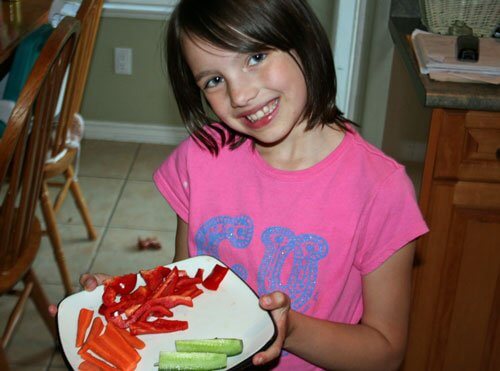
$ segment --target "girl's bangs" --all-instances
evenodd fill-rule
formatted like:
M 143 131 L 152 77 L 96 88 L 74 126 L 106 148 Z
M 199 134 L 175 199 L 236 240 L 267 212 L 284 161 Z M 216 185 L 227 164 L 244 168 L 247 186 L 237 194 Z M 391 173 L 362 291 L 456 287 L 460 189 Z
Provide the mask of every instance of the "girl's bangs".
M 243 6 L 237 1 L 231 3 L 230 9 L 223 9 L 215 7 L 212 1 L 205 1 L 201 2 L 196 2 L 197 7 L 196 11 L 189 11 L 193 9 L 185 9 L 186 11 L 179 14 L 183 30 L 182 31 L 190 37 L 198 38 L 223 49 L 239 52 L 256 52 L 268 49 L 276 48 L 287 50 L 289 43 L 277 29 L 273 24 L 273 20 L 263 16 L 262 9 L 258 10 L 256 4 Z M 254 21 L 260 18 L 259 22 Z

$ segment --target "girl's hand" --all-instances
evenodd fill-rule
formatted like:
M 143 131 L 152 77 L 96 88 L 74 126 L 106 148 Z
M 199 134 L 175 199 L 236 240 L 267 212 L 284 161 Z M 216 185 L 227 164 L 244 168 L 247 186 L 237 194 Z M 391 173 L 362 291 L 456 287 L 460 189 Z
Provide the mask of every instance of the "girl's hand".
M 261 365 L 269 362 L 279 357 L 288 333 L 288 323 L 290 308 L 290 298 L 282 292 L 276 291 L 275 292 L 262 296 L 259 300 L 260 306 L 264 309 L 270 311 L 277 327 L 277 336 L 273 344 L 267 349 L 254 355 L 253 360 L 253 365 Z
M 95 274 L 86 273 L 82 275 L 81 276 L 79 281 L 81 286 L 87 291 L 93 291 L 97 286 L 101 284 L 107 279 L 111 278 L 112 276 L 104 274 L 99 273 Z
M 101 284 L 107 279 L 111 277 L 110 275 L 102 274 L 92 274 L 86 273 L 81 276 L 79 281 L 81 286 L 87 291 L 93 291 L 97 286 Z M 57 306 L 53 304 L 49 304 L 48 311 L 51 316 L 55 317 L 57 313 Z

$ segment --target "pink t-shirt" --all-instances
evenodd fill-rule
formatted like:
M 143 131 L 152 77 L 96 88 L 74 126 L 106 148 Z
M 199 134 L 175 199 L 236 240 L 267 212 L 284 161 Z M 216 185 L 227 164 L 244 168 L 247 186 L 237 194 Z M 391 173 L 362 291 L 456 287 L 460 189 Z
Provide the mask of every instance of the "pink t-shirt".
M 413 187 L 402 166 L 365 141 L 355 131 L 347 133 L 339 146 L 327 157 L 312 167 L 297 171 L 278 170 L 268 165 L 248 141 L 234 151 L 224 147 L 216 158 L 190 138 L 184 141 L 153 175 L 156 185 L 173 209 L 189 226 L 189 255 L 207 254 L 218 258 L 228 265 L 260 295 L 277 289 L 290 295 L 293 309 L 311 316 L 332 321 L 353 324 L 358 323 L 363 313 L 362 290 L 362 276 L 376 269 L 396 251 L 428 230 L 416 203 Z M 285 370 L 312 370 L 316 367 L 284 351 L 277 368 Z

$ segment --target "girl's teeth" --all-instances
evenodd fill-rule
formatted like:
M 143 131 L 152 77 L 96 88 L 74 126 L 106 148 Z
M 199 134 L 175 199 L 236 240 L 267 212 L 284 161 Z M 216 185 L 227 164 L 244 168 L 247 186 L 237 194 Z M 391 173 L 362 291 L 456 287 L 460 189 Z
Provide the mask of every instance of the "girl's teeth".
M 271 104 L 264 107 L 260 110 L 253 114 L 246 117 L 251 121 L 254 122 L 260 119 L 265 116 L 265 115 L 270 113 L 273 112 L 277 105 L 277 101 L 276 100 L 271 103 Z

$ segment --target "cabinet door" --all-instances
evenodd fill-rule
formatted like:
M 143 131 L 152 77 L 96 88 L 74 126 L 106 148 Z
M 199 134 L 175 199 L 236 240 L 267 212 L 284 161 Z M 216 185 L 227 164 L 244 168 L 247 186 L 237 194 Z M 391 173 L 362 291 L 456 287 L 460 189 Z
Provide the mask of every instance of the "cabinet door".
M 415 269 L 415 279 L 409 344 L 403 370 L 500 370 L 500 364 L 500 225 L 500 185 L 495 183 L 449 182 L 435 182 L 432 187 L 427 219 L 431 228 L 430 234 L 419 241 L 417 248 L 418 264 Z

